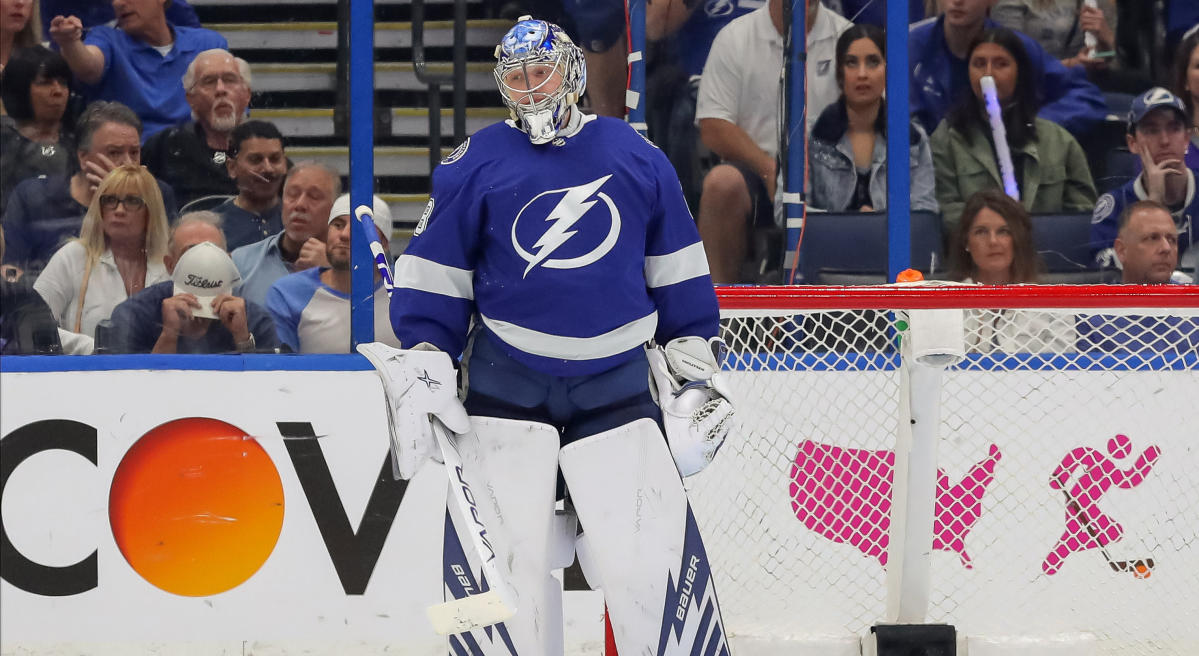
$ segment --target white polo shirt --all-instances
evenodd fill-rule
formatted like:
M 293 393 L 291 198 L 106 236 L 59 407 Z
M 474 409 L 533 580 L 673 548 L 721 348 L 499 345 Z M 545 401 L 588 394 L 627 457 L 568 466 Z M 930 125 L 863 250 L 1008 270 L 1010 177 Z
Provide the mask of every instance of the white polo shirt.
M 762 150 L 772 156 L 778 153 L 781 114 L 780 85 L 784 56 L 783 39 L 773 25 L 768 5 L 731 21 L 719 32 L 713 42 L 701 79 L 695 119 L 716 118 L 726 120 L 742 128 Z M 815 22 L 807 37 L 807 115 L 806 128 L 809 132 L 822 111 L 840 96 L 835 74 L 835 46 L 838 36 L 853 24 L 825 7 L 818 6 Z

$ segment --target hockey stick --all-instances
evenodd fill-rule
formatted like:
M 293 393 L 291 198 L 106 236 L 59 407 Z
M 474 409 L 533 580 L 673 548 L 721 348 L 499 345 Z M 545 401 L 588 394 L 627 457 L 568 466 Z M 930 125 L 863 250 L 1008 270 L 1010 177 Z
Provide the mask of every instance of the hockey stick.
M 1067 489 L 1063 486 L 1062 491 L 1067 501 L 1067 506 L 1073 508 L 1087 533 L 1098 544 L 1100 553 L 1114 572 L 1131 572 L 1137 579 L 1145 579 L 1151 576 L 1154 566 L 1154 560 L 1149 558 L 1130 560 L 1114 560 L 1100 541 L 1097 532 L 1088 519 L 1078 503 L 1074 500 Z
M 434 434 L 440 448 L 450 486 L 450 495 L 464 519 L 475 523 L 468 530 L 473 548 L 480 560 L 484 577 L 490 585 L 490 590 L 458 599 L 454 599 L 429 607 L 427 612 L 436 632 L 443 635 L 460 633 L 479 627 L 492 625 L 512 617 L 516 611 L 511 595 L 495 564 L 496 554 L 488 536 L 487 528 L 481 520 L 473 492 L 466 480 L 460 455 L 450 439 L 449 432 L 439 419 L 433 418 Z
M 472 546 L 482 565 L 483 574 L 491 587 L 488 591 L 446 601 L 427 608 L 428 615 L 436 632 L 443 635 L 465 632 L 477 627 L 489 626 L 510 618 L 516 611 L 511 594 L 495 566 L 495 551 L 489 539 L 486 527 L 481 520 L 469 485 L 465 479 L 461 457 L 449 437 L 450 432 L 435 416 L 432 420 L 434 435 L 440 449 L 450 486 L 450 495 L 465 520 L 473 521 L 475 525 L 469 528 Z M 390 298 L 394 291 L 393 278 L 373 220 L 371 208 L 361 205 L 353 211 L 363 233 L 370 245 L 375 264 Z

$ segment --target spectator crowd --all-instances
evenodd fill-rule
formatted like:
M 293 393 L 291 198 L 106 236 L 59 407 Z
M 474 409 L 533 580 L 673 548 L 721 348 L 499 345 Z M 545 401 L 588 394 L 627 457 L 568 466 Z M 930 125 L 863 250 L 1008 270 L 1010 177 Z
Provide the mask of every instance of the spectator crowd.
M 286 139 L 272 122 L 248 119 L 253 86 L 252 68 L 182 0 L 0 0 L 0 242 L 5 290 L 0 350 L 77 353 L 349 352 L 349 236 L 353 219 L 339 173 L 317 162 L 289 160 Z M 884 212 L 887 205 L 887 137 L 908 143 L 911 211 L 939 213 L 951 279 L 992 284 L 1037 283 L 1042 270 L 1031 223 L 1040 214 L 1090 214 L 1089 268 L 1130 284 L 1186 282 L 1199 261 L 1199 192 L 1199 2 L 1167 0 L 1151 25 L 1163 27 L 1168 57 L 1137 48 L 1142 20 L 1110 0 L 937 0 L 909 0 L 910 124 L 888 135 L 885 89 L 887 53 L 882 0 L 805 0 L 804 8 L 806 100 L 802 121 L 808 172 L 804 192 L 808 212 Z M 698 225 L 715 283 L 762 282 L 781 270 L 783 207 L 781 87 L 788 0 L 656 0 L 647 6 L 649 132 L 674 165 Z M 623 1 L 487 0 L 498 16 L 533 15 L 562 23 L 584 48 L 589 68 L 587 108 L 623 117 L 626 48 Z M 1044 348 L 1064 332 L 1042 317 L 1027 315 L 1024 324 L 986 338 L 999 347 Z M 397 345 L 388 321 L 386 292 L 376 279 L 376 336 Z M 374 216 L 382 243 L 390 239 L 390 208 L 376 196 Z

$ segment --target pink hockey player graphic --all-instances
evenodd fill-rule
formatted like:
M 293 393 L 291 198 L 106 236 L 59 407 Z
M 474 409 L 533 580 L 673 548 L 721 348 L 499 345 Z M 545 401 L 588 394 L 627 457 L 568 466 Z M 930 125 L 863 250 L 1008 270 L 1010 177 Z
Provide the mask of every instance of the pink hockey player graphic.
M 1129 469 L 1119 469 L 1112 458 L 1124 460 L 1132 453 L 1132 442 L 1126 435 L 1118 434 L 1106 443 L 1107 456 L 1092 447 L 1078 447 L 1068 452 L 1052 473 L 1049 485 L 1052 489 L 1061 490 L 1066 501 L 1065 516 L 1065 529 L 1054 547 L 1044 559 L 1041 569 L 1049 576 L 1059 571 L 1065 559 L 1072 553 L 1097 548 L 1101 550 L 1122 539 L 1124 528 L 1100 509 L 1097 502 L 1114 485 L 1119 488 L 1130 489 L 1140 484 L 1150 472 L 1161 452 L 1158 446 L 1150 446 L 1140 454 Z M 1073 485 L 1069 485 L 1071 475 L 1082 469 Z
M 806 440 L 801 443 L 792 469 L 790 491 L 793 509 L 798 519 L 809 529 L 835 542 L 850 544 L 867 556 L 875 558 L 886 566 L 895 455 L 889 450 L 875 451 L 840 447 Z M 951 486 L 944 471 L 938 471 L 933 548 L 957 553 L 965 567 L 972 568 L 971 560 L 965 549 L 965 538 L 981 515 L 981 501 L 994 477 L 995 468 L 1002 455 L 997 446 L 991 444 L 987 457 L 973 466 L 964 478 Z

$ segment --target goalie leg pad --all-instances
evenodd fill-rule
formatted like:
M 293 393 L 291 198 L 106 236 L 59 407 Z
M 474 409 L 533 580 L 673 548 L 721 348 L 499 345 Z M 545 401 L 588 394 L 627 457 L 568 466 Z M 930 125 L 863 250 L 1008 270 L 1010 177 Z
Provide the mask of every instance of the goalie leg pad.
M 618 651 L 623 654 L 664 654 L 683 653 L 728 654 L 728 648 L 705 549 L 678 472 L 659 429 L 652 420 L 642 419 L 580 440 L 564 447 L 558 459 L 587 542 L 588 580 L 601 584 L 612 620 Z
M 561 654 L 563 649 L 560 584 L 551 574 L 551 549 L 558 540 L 555 516 L 555 490 L 559 436 L 555 428 L 540 423 L 485 417 L 471 417 L 473 432 L 457 437 L 457 445 L 480 518 L 488 533 L 485 543 L 493 549 L 498 567 L 513 595 L 517 614 L 501 624 L 450 636 L 451 653 L 456 642 L 471 654 Z M 484 586 L 477 575 L 478 563 L 463 567 L 465 538 L 452 530 L 463 531 L 476 525 L 468 518 L 463 518 L 452 505 L 453 527 L 447 524 L 444 574 L 447 594 L 460 599 L 466 592 L 462 576 Z

